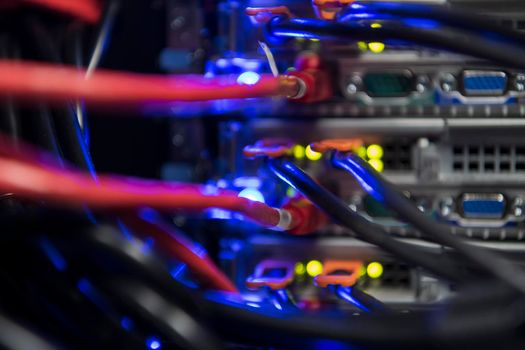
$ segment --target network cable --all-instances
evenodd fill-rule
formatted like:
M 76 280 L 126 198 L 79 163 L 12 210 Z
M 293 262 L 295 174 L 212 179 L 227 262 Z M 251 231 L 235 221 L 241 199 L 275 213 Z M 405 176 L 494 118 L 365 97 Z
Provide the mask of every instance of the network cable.
M 375 21 L 364 21 L 345 23 L 326 22 L 321 20 L 298 18 L 275 17 L 266 26 L 267 34 L 281 38 L 303 38 L 342 41 L 375 41 L 398 40 L 412 43 L 432 49 L 445 50 L 480 58 L 485 59 L 508 66 L 519 68 L 525 68 L 525 51 L 521 45 L 500 42 L 490 41 L 479 35 L 475 35 L 471 32 L 452 31 L 440 29 L 423 29 L 416 26 L 396 21 L 383 21 L 379 27 L 372 26 Z
M 445 25 L 471 31 L 476 35 L 482 35 L 487 39 L 492 39 L 492 34 L 496 34 L 495 40 L 502 40 L 522 45 L 525 39 L 523 34 L 499 24 L 497 19 L 489 16 L 481 15 L 455 7 L 420 3 L 384 2 L 379 1 L 377 2 L 360 1 L 353 3 L 340 11 L 337 16 L 337 21 L 341 23 L 348 23 L 363 20 L 385 20 L 389 21 L 394 20 L 401 22 L 418 24 L 423 26 L 438 27 L 441 25 Z
M 399 214 L 401 218 L 415 227 L 439 243 L 452 248 L 466 257 L 494 277 L 499 279 L 521 292 L 525 294 L 525 283 L 523 277 L 523 270 L 514 264 L 491 252 L 467 244 L 460 238 L 450 233 L 448 227 L 432 220 L 419 210 L 416 205 L 403 195 L 384 179 L 367 163 L 354 154 L 346 155 L 335 153 L 332 158 L 332 164 L 337 168 L 345 170 L 353 175 L 367 192 Z
M 462 279 L 448 257 L 437 257 L 420 250 L 412 245 L 399 241 L 390 236 L 383 230 L 379 226 L 372 224 L 352 210 L 338 198 L 318 184 L 303 171 L 290 161 L 278 159 L 273 159 L 269 160 L 269 168 L 280 178 L 285 182 L 296 189 L 321 209 L 336 222 L 354 231 L 359 239 L 378 246 L 412 264 L 423 267 L 429 271 L 435 274 L 451 281 L 460 282 Z
M 221 99 L 236 99 L 279 96 L 288 97 L 293 97 L 298 95 L 301 89 L 298 79 L 292 76 L 257 76 L 253 81 L 245 82 L 230 78 L 207 78 L 191 76 L 153 76 L 100 70 L 89 79 L 84 78 L 86 73 L 73 68 L 57 66 L 49 64 L 22 62 L 3 60 L 0 64 L 0 94 L 26 99 L 59 102 L 80 99 L 84 99 L 88 103 L 107 105 L 142 103 L 153 101 L 201 101 Z

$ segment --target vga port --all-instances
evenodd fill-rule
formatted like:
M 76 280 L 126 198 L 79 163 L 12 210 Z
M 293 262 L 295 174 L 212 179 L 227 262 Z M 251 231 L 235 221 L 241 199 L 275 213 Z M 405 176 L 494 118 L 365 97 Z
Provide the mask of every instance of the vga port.
M 462 75 L 463 77 L 463 92 L 465 96 L 501 96 L 506 93 L 508 85 L 508 77 L 506 73 L 501 71 L 477 70 L 465 70 Z
M 478 194 L 466 193 L 461 196 L 460 201 L 461 215 L 467 219 L 500 219 L 504 217 L 506 209 L 506 200 L 504 194 Z
M 363 77 L 363 87 L 365 92 L 372 97 L 405 97 L 414 91 L 415 81 L 413 74 L 409 71 L 397 71 L 395 72 L 368 72 Z

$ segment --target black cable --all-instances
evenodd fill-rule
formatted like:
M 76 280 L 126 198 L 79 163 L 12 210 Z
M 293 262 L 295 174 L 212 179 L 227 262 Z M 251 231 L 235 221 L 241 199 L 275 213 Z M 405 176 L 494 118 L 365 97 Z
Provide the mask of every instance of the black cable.
M 132 278 L 136 287 L 138 283 L 163 298 L 163 303 L 173 303 L 198 313 L 203 322 L 210 322 L 229 339 L 236 339 L 240 336 L 245 336 L 247 342 L 259 341 L 263 344 L 288 344 L 290 348 L 304 348 L 297 345 L 315 339 L 335 339 L 365 344 L 380 344 L 391 346 L 412 346 L 416 349 L 424 344 L 433 344 L 444 339 L 455 345 L 458 341 L 475 339 L 483 342 L 505 336 L 509 342 L 516 340 L 510 331 L 522 323 L 524 311 L 522 303 L 512 304 L 514 295 L 504 288 L 493 288 L 491 284 L 484 288 L 476 287 L 463 296 L 463 300 L 453 299 L 449 305 L 437 305 L 437 312 L 416 311 L 406 314 L 385 314 L 380 317 L 361 316 L 356 318 L 344 313 L 323 313 L 313 314 L 290 308 L 283 312 L 277 312 L 273 306 L 262 303 L 258 308 L 251 307 L 237 297 L 231 298 L 222 293 L 208 293 L 203 295 L 197 290 L 184 287 L 171 277 L 165 266 L 138 244 L 125 238 L 110 226 L 97 226 L 89 225 L 75 229 L 70 226 L 63 227 L 59 215 L 55 217 L 55 224 L 42 225 L 39 220 L 50 221 L 49 215 L 42 215 L 40 219 L 17 221 L 2 220 L 3 232 L 18 232 L 17 237 L 29 237 L 36 234 L 33 227 L 45 227 L 51 231 L 50 237 L 68 260 L 71 266 L 85 266 L 86 270 L 76 271 L 94 280 L 99 288 L 121 288 L 120 295 L 130 297 L 141 303 L 140 296 L 146 297 L 136 288 L 125 290 L 127 285 L 119 285 L 117 278 Z M 154 316 L 160 324 L 170 318 L 171 313 L 156 312 Z M 83 219 L 79 216 L 79 224 L 85 225 Z
M 464 240 L 450 233 L 450 227 L 431 219 L 419 210 L 417 206 L 378 173 L 367 163 L 357 156 L 335 153 L 332 158 L 332 164 L 336 167 L 347 171 L 351 173 L 362 172 L 361 177 L 368 181 L 370 186 L 376 191 L 386 205 L 393 210 L 405 221 L 411 224 L 424 234 L 441 244 L 452 248 L 494 277 L 501 280 L 525 294 L 525 275 L 522 269 L 493 252 L 467 244 Z
M 352 41 L 374 41 L 397 40 L 406 41 L 434 49 L 440 49 L 468 55 L 492 61 L 507 66 L 525 69 L 525 51 L 519 46 L 507 43 L 500 43 L 486 40 L 470 32 L 450 31 L 430 29 L 424 29 L 402 24 L 397 21 L 381 21 L 382 26 L 378 28 L 371 28 L 372 21 L 365 21 L 345 24 L 309 19 L 288 19 L 281 17 L 276 17 L 267 24 L 267 33 L 274 36 L 288 38 L 330 39 Z
M 94 177 L 96 177 L 95 171 L 92 160 L 84 140 L 73 104 L 66 104 L 63 108 L 59 108 L 54 111 L 53 120 L 57 134 L 56 138 L 65 159 L 69 160 L 80 168 L 87 171 Z M 61 63 L 60 52 L 52 35 L 40 21 L 37 17 L 32 17 L 28 22 L 31 27 L 32 32 L 37 42 L 40 53 L 47 60 L 56 63 Z
M 350 303 L 363 311 L 368 312 L 379 313 L 390 312 L 389 308 L 383 303 L 379 300 L 355 286 L 350 288 L 341 286 L 333 286 L 333 292 L 340 298 Z
M 354 3 L 341 11 L 337 16 L 337 22 L 359 21 L 359 16 L 352 17 L 353 14 L 359 14 L 366 13 L 370 19 L 375 19 L 374 16 L 379 14 L 378 19 L 381 19 L 381 15 L 387 15 L 386 20 L 391 18 L 387 16 L 396 16 L 396 20 L 428 19 L 444 24 L 462 29 L 466 29 L 475 33 L 476 35 L 485 34 L 487 38 L 492 39 L 509 41 L 521 45 L 525 42 L 525 35 L 515 30 L 510 29 L 498 23 L 498 19 L 491 16 L 479 14 L 449 6 L 427 4 L 384 2 L 378 2 L 360 1 Z
M 411 264 L 421 266 L 431 272 L 448 280 L 458 282 L 465 282 L 448 259 L 440 255 L 436 256 L 431 255 L 412 245 L 400 241 L 393 238 L 380 227 L 371 223 L 351 209 L 338 198 L 318 184 L 303 171 L 290 161 L 273 159 L 269 161 L 269 167 L 277 176 L 300 192 L 328 215 L 336 222 L 352 230 L 356 234 L 359 239 L 375 245 Z
M 55 346 L 55 345 L 32 330 L 26 327 L 21 325 L 13 320 L 8 318 L 4 315 L 0 315 L 0 348 L 6 350 L 34 349 L 37 350 L 57 350 L 60 348 Z
M 86 71 L 86 79 L 89 79 L 95 70 L 100 64 L 110 43 L 111 39 L 112 30 L 121 5 L 120 0 L 111 0 L 106 3 L 102 21 L 101 21 L 96 31 L 97 32 L 95 41 L 91 52 Z M 85 107 L 81 100 L 76 102 L 76 112 L 83 135 L 84 142 L 89 148 L 89 133 L 88 120 Z M 83 67 L 82 36 L 82 31 L 83 27 L 75 28 L 74 37 L 74 48 L 73 53 L 74 61 L 78 68 Z

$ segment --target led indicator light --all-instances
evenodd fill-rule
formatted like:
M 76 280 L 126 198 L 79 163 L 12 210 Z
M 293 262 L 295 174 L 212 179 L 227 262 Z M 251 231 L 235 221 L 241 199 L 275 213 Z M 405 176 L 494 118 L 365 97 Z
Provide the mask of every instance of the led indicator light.
M 244 72 L 238 77 L 237 82 L 238 84 L 243 85 L 254 85 L 258 83 L 261 78 L 262 77 L 258 74 L 254 72 Z
M 381 160 L 377 159 L 372 159 L 367 162 L 378 172 L 383 172 L 384 168 L 384 164 Z
M 304 264 L 300 262 L 299 262 L 295 264 L 294 270 L 295 274 L 301 276 L 305 274 L 306 272 L 306 268 Z
M 265 203 L 265 199 L 263 195 L 259 190 L 252 188 L 247 188 L 243 190 L 237 195 L 240 197 L 248 199 L 256 202 Z
M 368 46 L 371 52 L 376 53 L 381 53 L 383 52 L 385 48 L 385 44 L 380 42 L 372 42 L 368 44 Z
M 306 151 L 304 146 L 300 145 L 295 145 L 293 148 L 293 154 L 296 159 L 304 159 L 306 155 Z
M 381 277 L 383 275 L 384 269 L 382 265 L 378 262 L 371 262 L 367 267 L 367 273 L 369 277 L 373 279 L 377 279 Z
M 368 146 L 366 153 L 369 159 L 380 159 L 382 158 L 384 154 L 384 150 L 383 149 L 380 145 L 375 144 Z
M 319 261 L 315 260 L 311 260 L 306 266 L 306 272 L 307 272 L 309 276 L 314 277 L 322 273 L 323 271 L 323 264 Z
M 322 158 L 322 154 L 311 149 L 311 146 L 307 146 L 305 153 L 307 158 L 312 161 L 317 161 L 321 159 Z

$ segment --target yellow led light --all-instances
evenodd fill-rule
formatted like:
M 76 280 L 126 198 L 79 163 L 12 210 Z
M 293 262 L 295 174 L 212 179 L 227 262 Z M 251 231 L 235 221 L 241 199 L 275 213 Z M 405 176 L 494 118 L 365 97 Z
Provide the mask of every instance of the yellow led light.
M 371 145 L 367 148 L 366 153 L 369 159 L 380 159 L 382 158 L 384 154 L 384 150 L 383 149 L 380 145 L 374 144 L 372 145 Z
M 371 28 L 382 28 L 382 25 L 379 23 L 372 23 L 371 26 Z
M 306 272 L 306 268 L 304 264 L 300 262 L 299 262 L 295 264 L 295 266 L 294 270 L 296 275 L 304 275 Z
M 309 40 L 312 42 L 319 42 L 320 40 L 321 39 L 313 38 Z
M 323 264 L 319 261 L 315 260 L 311 260 L 306 266 L 306 271 L 309 276 L 314 277 L 322 273 L 323 271 Z
M 303 146 L 298 144 L 293 147 L 293 154 L 296 159 L 304 159 L 305 155 L 305 147 Z
M 369 48 L 371 52 L 375 53 L 379 53 L 383 52 L 385 48 L 385 44 L 381 42 L 370 42 L 368 45 Z
M 292 198 L 296 196 L 297 192 L 293 187 L 289 187 L 286 192 L 286 196 L 290 198 Z
M 359 49 L 362 51 L 367 51 L 368 49 L 368 44 L 367 46 L 366 42 L 360 41 L 357 44 Z
M 359 272 L 359 277 L 362 277 L 366 275 L 367 274 L 367 270 L 366 267 L 362 266 L 361 265 Z
M 378 262 L 371 262 L 367 267 L 367 273 L 370 278 L 375 279 L 379 278 L 383 275 L 384 269 L 382 265 Z
M 384 168 L 384 162 L 378 159 L 372 159 L 367 162 L 378 172 L 383 172 Z
M 322 158 L 322 154 L 313 150 L 312 150 L 310 146 L 307 146 L 305 152 L 307 158 L 312 161 L 316 161 L 321 159 Z
M 360 158 L 365 159 L 367 156 L 367 151 L 366 147 L 362 146 L 358 148 L 356 154 L 357 152 L 357 154 Z

